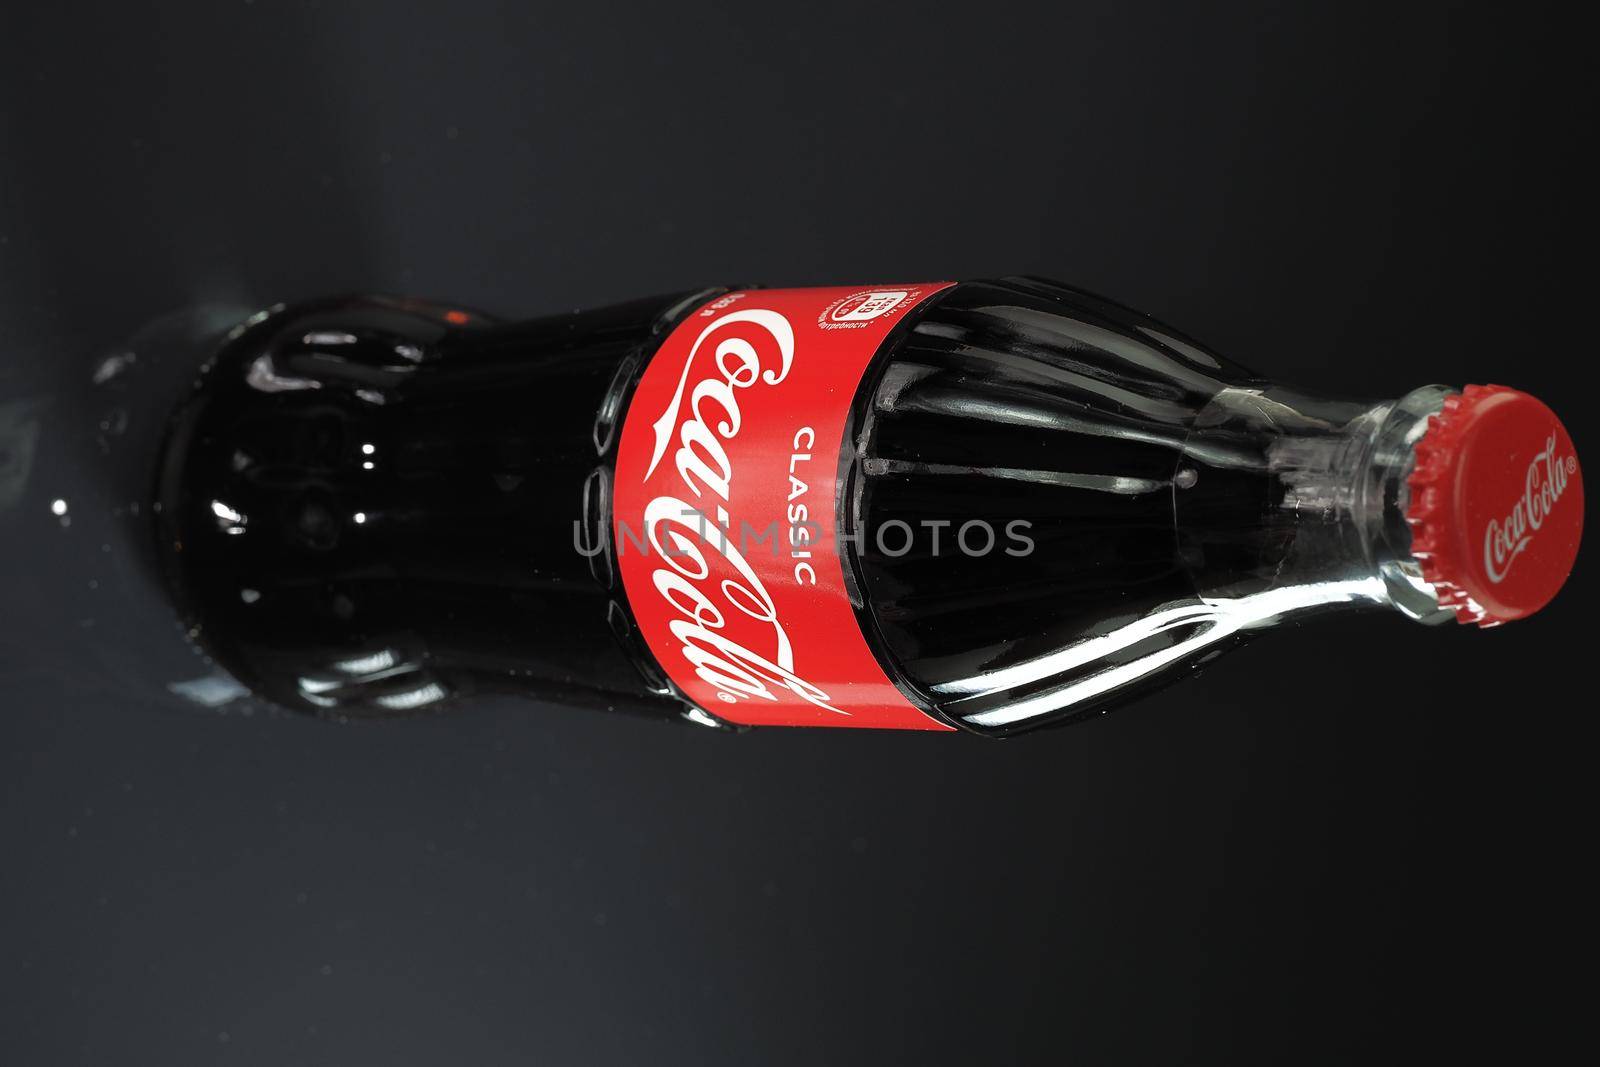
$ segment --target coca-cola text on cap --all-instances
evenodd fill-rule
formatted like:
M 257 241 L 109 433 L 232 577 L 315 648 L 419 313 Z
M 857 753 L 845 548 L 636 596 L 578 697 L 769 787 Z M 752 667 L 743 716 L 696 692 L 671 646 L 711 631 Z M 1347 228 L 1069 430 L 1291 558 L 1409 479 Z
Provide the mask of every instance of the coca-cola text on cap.
M 1455 610 L 1458 620 L 1491 627 L 1532 614 L 1552 599 L 1571 571 L 1581 537 L 1583 518 L 1582 477 L 1571 439 L 1553 412 L 1532 395 L 1502 386 L 1473 385 L 1447 398 L 1415 447 L 1415 467 L 1408 480 L 1411 495 L 1406 517 L 1412 528 L 1412 553 L 1443 607 Z

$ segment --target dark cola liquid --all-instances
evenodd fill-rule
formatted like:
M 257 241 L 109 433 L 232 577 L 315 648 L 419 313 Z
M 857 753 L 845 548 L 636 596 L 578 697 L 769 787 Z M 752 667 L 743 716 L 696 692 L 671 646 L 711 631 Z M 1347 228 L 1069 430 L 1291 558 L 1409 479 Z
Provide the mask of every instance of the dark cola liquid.
M 676 715 L 682 706 L 641 675 L 625 617 L 596 576 L 596 565 L 575 547 L 586 483 L 603 462 L 617 398 L 686 301 L 680 296 L 507 325 L 419 303 L 362 299 L 331 301 L 272 312 L 228 341 L 172 423 L 159 485 L 159 551 L 197 641 L 250 690 L 290 708 L 331 715 L 386 715 L 426 711 L 475 692 L 524 692 L 561 703 Z
M 861 619 L 886 666 L 919 703 L 963 725 L 1007 733 L 982 721 L 984 713 L 1033 698 L 1045 710 L 1022 721 L 1027 726 L 1078 718 L 1174 676 L 1156 671 L 1100 691 L 1080 684 L 1120 665 L 1137 663 L 1194 635 L 1194 626 L 1132 628 L 1159 609 L 1195 603 L 1200 583 L 1264 563 L 1258 517 L 1270 507 L 1261 464 L 1247 463 L 1220 480 L 1205 458 L 1185 453 L 1191 429 L 1225 382 L 1247 382 L 1250 376 L 1145 317 L 1086 294 L 1040 280 L 963 284 L 939 297 L 877 362 L 856 400 L 843 518 L 859 549 L 851 554 Z M 1178 494 L 1210 500 L 1208 524 L 1218 535 L 1179 531 L 1174 512 Z M 880 538 L 873 533 L 892 517 L 920 531 L 907 552 L 903 536 Z M 1088 657 L 1051 656 L 1095 638 L 1106 647 Z M 1012 550 L 1005 533 L 1021 520 L 1032 551 Z M 1051 709 L 1049 697 L 1076 684 L 1078 690 Z M 987 529 L 1001 532 L 995 547 L 986 553 Z M 1262 436 L 1252 427 L 1237 435 L 1245 444 Z
M 282 309 L 236 331 L 173 421 L 160 482 L 160 551 L 197 641 L 250 689 L 283 705 L 326 715 L 385 715 L 424 711 L 470 693 L 516 691 L 556 702 L 676 716 L 685 710 L 634 632 L 610 551 L 608 476 L 629 391 L 663 333 L 712 292 L 507 325 L 418 303 L 357 299 Z M 1285 490 L 1267 474 L 1280 417 L 1253 388 L 1243 416 L 1214 415 L 1218 391 L 1253 379 L 1148 319 L 1096 298 L 1045 282 L 964 283 L 940 294 L 902 324 L 871 367 L 854 401 L 837 516 L 858 617 L 886 672 L 924 709 L 979 732 L 1001 733 L 1093 714 L 1231 645 L 1241 635 L 1217 622 L 1203 596 L 1245 594 L 1278 578 L 1305 508 L 1279 509 Z M 1336 441 L 1348 411 L 1299 419 Z

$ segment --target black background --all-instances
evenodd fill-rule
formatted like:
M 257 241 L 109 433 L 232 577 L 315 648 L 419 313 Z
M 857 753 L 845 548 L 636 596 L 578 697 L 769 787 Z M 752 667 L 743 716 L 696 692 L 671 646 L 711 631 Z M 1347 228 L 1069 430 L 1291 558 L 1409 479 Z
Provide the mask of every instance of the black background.
M 86 651 L 134 608 L 86 590 L 97 547 L 48 512 L 89 470 L 51 447 L 74 430 L 67 394 L 101 355 L 158 313 L 209 300 L 250 305 L 346 290 L 407 292 L 522 316 L 728 280 L 796 284 L 1042 273 L 1118 297 L 1281 379 L 1319 389 L 1392 397 L 1426 381 L 1506 381 L 1549 398 L 1583 449 L 1592 443 L 1593 72 L 1579 32 L 1536 10 L 1288 5 L 1203 12 L 1183 4 L 757 5 L 711 10 L 664 4 L 186 2 L 80 5 L 7 2 L 0 44 L 0 405 L 44 414 L 33 472 L 0 510 L 0 1061 L 21 1064 L 702 1064 L 1411 1062 L 1497 1048 L 1535 1061 L 1587 1031 L 1593 877 L 1589 758 L 1579 742 L 1592 566 L 1538 620 L 1485 633 L 1358 616 L 1272 636 L 1175 689 L 1098 722 L 1000 744 L 962 737 L 768 730 L 734 737 L 506 701 L 451 717 L 345 728 L 278 716 L 213 715 L 125 695 Z

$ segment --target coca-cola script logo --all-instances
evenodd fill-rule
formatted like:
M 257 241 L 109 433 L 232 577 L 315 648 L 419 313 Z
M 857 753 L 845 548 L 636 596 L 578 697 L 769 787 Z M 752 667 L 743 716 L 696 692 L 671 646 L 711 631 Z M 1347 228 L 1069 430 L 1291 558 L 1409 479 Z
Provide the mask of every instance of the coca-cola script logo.
M 740 392 L 747 389 L 780 385 L 789 373 L 795 355 L 795 336 L 789 320 L 775 311 L 753 308 L 728 312 L 706 326 L 690 348 L 671 400 L 653 424 L 654 448 L 642 480 L 647 485 L 671 447 L 678 484 L 651 497 L 643 512 L 648 548 L 660 561 L 650 577 L 655 590 L 676 615 L 667 626 L 700 680 L 712 687 L 724 703 L 753 698 L 776 701 L 773 685 L 789 691 L 813 705 L 841 715 L 850 714 L 830 705 L 829 694 L 795 674 L 794 650 L 769 590 L 730 536 L 734 518 L 730 510 L 735 473 L 727 447 L 741 430 Z M 714 355 L 709 363 L 699 357 L 715 337 Z
M 1565 491 L 1569 476 L 1577 470 L 1576 456 L 1558 456 L 1556 448 L 1556 435 L 1550 434 L 1542 451 L 1532 458 L 1525 474 L 1523 495 L 1504 519 L 1491 519 L 1485 530 L 1483 549 L 1484 567 L 1490 582 L 1498 584 L 1506 577 L 1515 561 L 1531 544 L 1535 535 Z

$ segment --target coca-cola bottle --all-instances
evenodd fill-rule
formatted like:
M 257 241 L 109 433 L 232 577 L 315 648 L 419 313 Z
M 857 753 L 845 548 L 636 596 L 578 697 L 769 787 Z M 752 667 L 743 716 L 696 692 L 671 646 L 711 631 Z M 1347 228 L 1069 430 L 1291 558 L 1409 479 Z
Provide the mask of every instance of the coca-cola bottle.
M 1079 719 L 1168 681 L 1279 622 L 1333 609 L 1395 610 L 1425 623 L 1453 619 L 1489 626 L 1530 615 L 1556 594 L 1577 554 L 1583 511 L 1581 475 L 1567 432 L 1541 402 L 1508 388 L 1423 386 L 1394 401 L 1346 401 L 1294 392 L 1235 366 L 1168 327 L 1095 296 L 1037 279 L 846 288 L 710 290 L 506 325 L 469 311 L 404 300 L 337 299 L 266 310 L 231 331 L 171 421 L 157 483 L 158 551 L 193 638 L 244 687 L 283 706 L 334 717 L 412 714 L 486 691 L 727 724 L 967 729 L 993 735 Z

